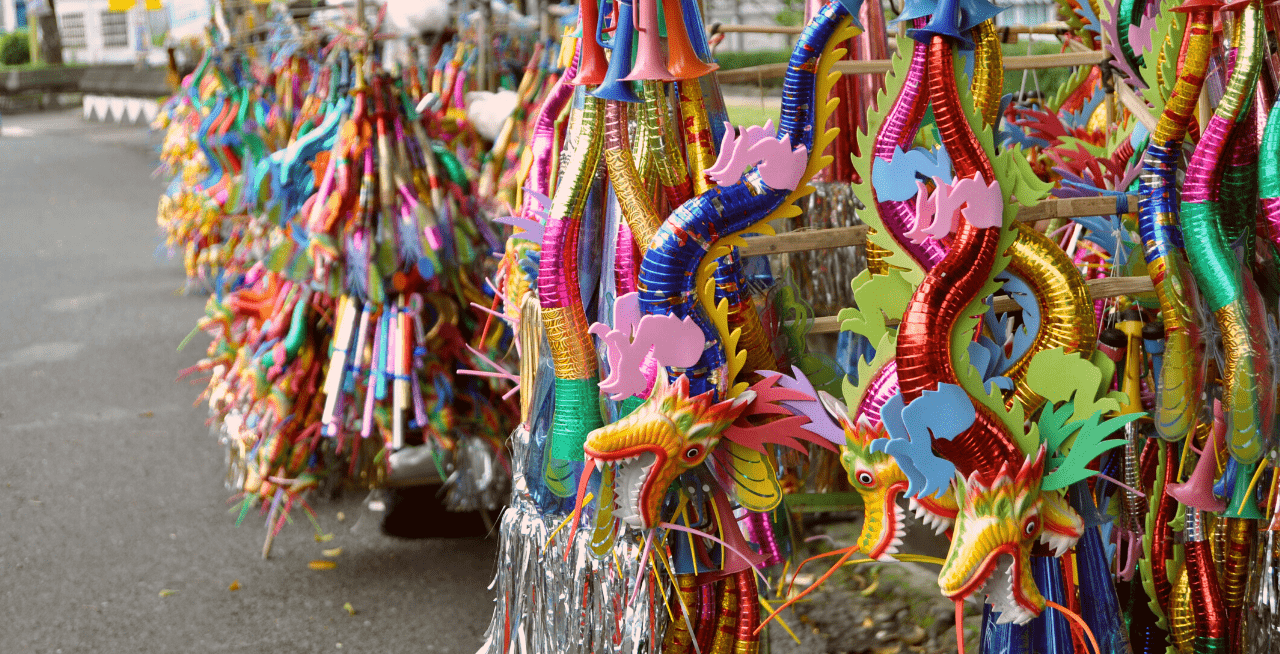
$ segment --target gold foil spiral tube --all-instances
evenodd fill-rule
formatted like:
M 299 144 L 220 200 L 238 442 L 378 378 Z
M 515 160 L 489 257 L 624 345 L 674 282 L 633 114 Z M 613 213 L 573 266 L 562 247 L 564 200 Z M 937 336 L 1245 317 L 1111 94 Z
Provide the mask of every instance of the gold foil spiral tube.
M 1212 14 L 1207 11 L 1192 13 L 1187 28 L 1187 44 L 1186 53 L 1176 82 L 1152 137 L 1154 143 L 1163 144 L 1183 138 L 1199 97 L 1212 45 Z
M 1015 397 L 1029 414 L 1044 401 L 1030 389 L 1025 378 L 1031 359 L 1040 352 L 1060 347 L 1069 352 L 1078 352 L 1086 359 L 1092 355 L 1097 336 L 1093 306 L 1084 280 L 1066 254 L 1047 237 L 1023 223 L 1015 223 L 1019 235 L 1011 247 L 1009 268 L 1027 282 L 1041 307 L 1041 325 L 1030 348 L 1004 374 L 1015 382 Z M 974 28 L 975 51 L 974 74 L 971 89 L 975 105 L 979 109 L 988 128 L 997 124 L 1004 76 L 1002 52 L 994 21 L 989 19 Z M 889 253 L 875 251 L 867 245 L 867 266 L 876 275 Z M 873 256 L 877 259 L 873 268 Z
M 663 83 L 658 81 L 645 81 L 642 85 L 643 94 L 642 115 L 641 122 L 647 125 L 648 151 L 654 162 L 662 185 L 670 187 L 677 187 L 689 180 L 684 156 L 680 151 L 676 131 L 668 129 L 671 121 L 668 111 L 667 97 L 663 89 Z
M 1249 573 L 1249 569 L 1257 524 L 1254 520 L 1239 518 L 1226 518 L 1221 520 L 1218 530 L 1223 536 L 1223 559 L 1221 581 L 1221 587 L 1224 604 L 1228 617 L 1229 630 L 1232 634 L 1234 648 L 1239 643 L 1241 622 Z
M 1173 593 L 1171 603 L 1171 612 L 1170 625 L 1173 644 L 1180 654 L 1193 654 L 1195 635 L 1195 615 L 1191 606 L 1190 587 L 1185 565 L 1179 565 L 1173 587 Z
M 713 185 L 705 172 L 714 166 L 716 158 L 716 151 L 709 119 L 705 107 L 702 91 L 698 80 L 689 80 L 679 83 L 680 111 L 683 122 L 684 135 L 687 158 L 695 195 L 700 195 L 711 189 Z
M 580 310 L 575 312 L 568 307 L 542 307 L 542 317 L 553 358 L 556 377 L 562 379 L 587 379 L 596 374 L 596 355 L 590 341 L 585 314 Z
M 689 625 L 693 618 L 695 603 L 698 598 L 696 576 L 692 574 L 680 574 L 675 576 L 675 587 L 673 595 L 669 601 L 673 617 L 666 630 L 661 651 L 665 654 L 687 654 L 692 651 L 693 635 L 690 631 Z
M 1014 223 L 1019 234 L 1009 249 L 1010 258 L 1009 269 L 1028 283 L 1040 307 L 1040 326 L 1028 351 L 1003 374 L 1015 382 L 1015 397 L 1029 414 L 1044 401 L 1031 390 L 1026 381 L 1026 372 L 1031 360 L 1037 353 L 1062 347 L 1068 353 L 1077 352 L 1087 360 L 1092 356 L 1097 338 L 1094 310 L 1085 281 L 1059 246 L 1025 223 Z
M 610 99 L 606 104 L 604 156 L 609 177 L 614 187 L 623 217 L 631 231 L 642 257 L 647 251 L 650 243 L 662 223 L 654 207 L 652 199 L 638 173 L 629 144 L 626 103 Z
M 731 577 L 720 580 L 721 599 L 715 634 L 709 654 L 733 654 L 736 637 L 736 616 L 738 612 L 738 592 L 736 586 Z
M 1226 540 L 1226 531 L 1223 527 L 1225 519 L 1215 515 L 1205 515 L 1203 521 L 1206 534 L 1206 539 L 1209 543 L 1211 556 L 1215 569 L 1215 573 L 1218 579 L 1222 580 Z
M 993 127 L 998 123 L 1004 77 L 1001 46 L 994 19 L 990 19 L 979 24 L 973 30 L 975 45 L 974 73 L 971 88 L 974 104 L 980 111 L 984 122 L 989 127 Z

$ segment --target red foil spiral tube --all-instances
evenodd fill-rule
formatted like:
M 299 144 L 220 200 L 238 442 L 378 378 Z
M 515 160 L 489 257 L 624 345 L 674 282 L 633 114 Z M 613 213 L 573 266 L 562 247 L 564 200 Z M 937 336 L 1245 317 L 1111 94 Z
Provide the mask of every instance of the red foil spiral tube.
M 1209 543 L 1204 537 L 1201 512 L 1196 509 L 1188 509 L 1186 516 L 1187 522 L 1186 564 L 1192 606 L 1196 607 L 1195 644 L 1194 650 L 1196 654 L 1206 654 L 1226 651 L 1227 623 L 1223 599 L 1212 560 Z
M 1253 549 L 1256 524 L 1253 520 L 1241 518 L 1226 518 L 1225 523 L 1219 525 L 1219 531 L 1225 534 L 1223 558 L 1223 575 L 1221 581 L 1223 601 L 1227 615 L 1232 617 L 1228 621 L 1231 650 L 1238 651 L 1241 639 L 1242 614 L 1248 581 L 1249 567 Z
M 962 218 L 948 254 L 924 279 L 911 298 L 899 329 L 896 352 L 898 375 L 904 402 L 908 404 L 941 383 L 958 384 L 951 357 L 951 336 L 963 309 L 985 285 L 996 257 L 1001 234 L 999 228 L 978 229 Z M 930 85 L 930 96 L 939 132 L 955 167 L 958 179 L 970 178 L 979 173 L 989 183 L 995 180 L 994 170 L 969 126 L 959 102 L 955 80 L 951 44 L 943 36 L 934 36 L 930 45 L 928 68 L 938 73 Z M 959 471 L 966 476 L 975 470 L 997 471 L 1003 462 L 1020 462 L 1024 457 L 1002 421 L 983 405 L 975 403 L 976 418 L 972 427 L 952 440 L 936 439 L 933 444 L 938 453 L 954 463 Z
M 692 652 L 693 636 L 689 627 L 696 612 L 698 595 L 696 577 L 692 574 L 677 574 L 675 578 L 675 594 L 671 599 L 672 620 L 667 627 L 662 646 L 662 652 L 673 654 L 687 654 Z
M 716 582 L 709 582 L 701 585 L 699 589 L 699 607 L 698 618 L 695 629 L 695 638 L 700 652 L 710 652 L 716 633 L 718 610 L 716 587 Z
M 736 633 L 733 654 L 756 654 L 759 650 L 759 638 L 756 629 L 759 624 L 759 606 L 757 598 L 757 585 L 754 571 L 749 569 L 735 573 L 733 580 L 737 590 L 738 598 L 737 617 L 735 627 Z
M 1153 511 L 1155 515 L 1151 529 L 1151 551 L 1150 556 L 1155 596 L 1164 616 L 1171 616 L 1171 604 L 1173 593 L 1173 587 L 1168 574 L 1168 562 L 1171 557 L 1173 547 L 1171 522 L 1177 514 L 1178 502 L 1167 494 L 1168 485 L 1177 481 L 1178 463 L 1177 458 L 1169 455 L 1172 451 L 1167 441 L 1160 441 L 1161 454 L 1164 464 L 1164 473 L 1152 490 L 1157 497 Z

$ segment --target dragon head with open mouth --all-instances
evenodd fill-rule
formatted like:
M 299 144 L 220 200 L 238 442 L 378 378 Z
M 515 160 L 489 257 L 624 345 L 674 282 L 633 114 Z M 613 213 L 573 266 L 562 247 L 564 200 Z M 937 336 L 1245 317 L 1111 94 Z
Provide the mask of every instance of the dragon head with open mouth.
M 703 463 L 719 442 L 722 434 L 744 411 L 755 397 L 755 393 L 747 391 L 730 400 L 714 403 L 711 392 L 689 397 L 689 381 L 682 375 L 669 385 L 657 388 L 643 404 L 625 418 L 591 432 L 584 445 L 586 455 L 598 461 L 611 462 L 615 465 L 615 515 L 634 528 L 650 528 L 659 524 L 661 504 L 668 488 L 682 473 Z
M 976 470 L 956 489 L 964 498 L 957 519 L 951 548 L 940 573 L 939 581 L 943 593 L 954 600 L 983 592 L 995 611 L 1000 612 L 996 622 L 1023 624 L 1040 614 L 1046 604 L 1035 583 L 1030 566 L 1031 548 L 1037 540 L 1046 543 L 1058 557 L 1072 546 L 1083 531 L 1081 519 L 1065 502 L 1060 492 L 1042 492 L 1041 487 L 1046 452 L 1043 446 L 1035 457 L 1028 456 L 1018 468 L 1007 462 L 993 475 Z
M 870 425 L 865 421 L 855 422 L 845 415 L 838 416 L 845 432 L 846 444 L 842 449 L 841 462 L 854 489 L 860 494 L 864 507 L 863 527 L 858 542 L 859 550 L 871 558 L 886 561 L 894 560 L 893 554 L 898 554 L 906 529 L 904 512 L 897 499 L 908 490 L 909 480 L 892 455 L 881 451 L 871 451 L 870 442 L 889 437 L 881 424 Z M 949 489 L 939 497 L 910 498 L 909 506 L 923 523 L 940 533 L 951 527 L 958 511 L 953 490 Z

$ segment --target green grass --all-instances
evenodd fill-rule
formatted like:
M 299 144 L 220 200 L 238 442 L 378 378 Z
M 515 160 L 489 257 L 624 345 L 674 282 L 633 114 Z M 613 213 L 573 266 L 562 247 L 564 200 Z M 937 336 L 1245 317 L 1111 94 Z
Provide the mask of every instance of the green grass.
M 778 121 L 779 117 L 776 109 L 747 105 L 728 105 L 726 108 L 731 124 L 745 126 L 754 125 L 763 125 L 766 120 Z
M 716 59 L 722 70 L 730 70 L 765 64 L 784 63 L 788 61 L 792 52 L 788 50 L 758 50 L 760 51 L 737 52 L 721 52 L 716 55 Z
M 12 66 L 0 64 L 0 72 L 18 71 L 22 72 L 27 71 L 41 70 L 53 68 L 79 68 L 86 67 L 86 64 L 68 63 L 58 66 L 54 66 L 45 62 L 35 62 Z
M 1034 91 L 1037 87 L 1036 80 L 1041 91 L 1046 97 L 1054 94 L 1070 75 L 1071 68 L 1059 67 L 1026 72 L 1025 90 Z M 1004 57 L 1017 56 L 1056 54 L 1062 51 L 1060 44 L 1056 42 L 1032 42 L 1029 51 L 1026 43 L 1002 45 Z M 1023 85 L 1024 71 L 1006 71 L 1003 90 L 1004 94 L 1016 93 Z

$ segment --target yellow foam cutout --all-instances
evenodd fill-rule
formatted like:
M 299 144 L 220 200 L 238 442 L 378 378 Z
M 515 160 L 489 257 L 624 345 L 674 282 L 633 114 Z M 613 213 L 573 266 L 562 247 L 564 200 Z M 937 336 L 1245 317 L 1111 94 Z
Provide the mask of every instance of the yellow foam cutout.
M 780 218 L 794 218 L 802 213 L 796 202 L 816 190 L 810 183 L 814 175 L 832 162 L 835 158 L 825 153 L 839 131 L 837 127 L 816 133 L 807 166 L 795 190 L 791 192 L 780 206 L 760 220 L 741 230 L 718 240 L 704 256 L 698 266 L 694 286 L 700 302 L 709 315 L 726 350 L 729 369 L 726 386 L 730 388 L 729 397 L 734 397 L 747 388 L 747 383 L 735 384 L 736 378 L 745 362 L 746 354 L 736 349 L 737 339 L 728 331 L 727 302 L 715 303 L 713 274 L 716 260 L 730 253 L 733 247 L 746 245 L 742 233 L 770 235 L 777 233 L 769 223 Z M 846 50 L 834 46 L 856 35 L 856 30 L 850 26 L 850 19 L 846 17 L 828 40 L 819 56 L 815 80 L 815 98 L 829 98 L 825 103 L 820 103 L 813 118 L 815 126 L 825 126 L 839 102 L 839 98 L 830 98 L 831 90 L 841 74 L 831 72 L 832 65 L 844 55 Z

